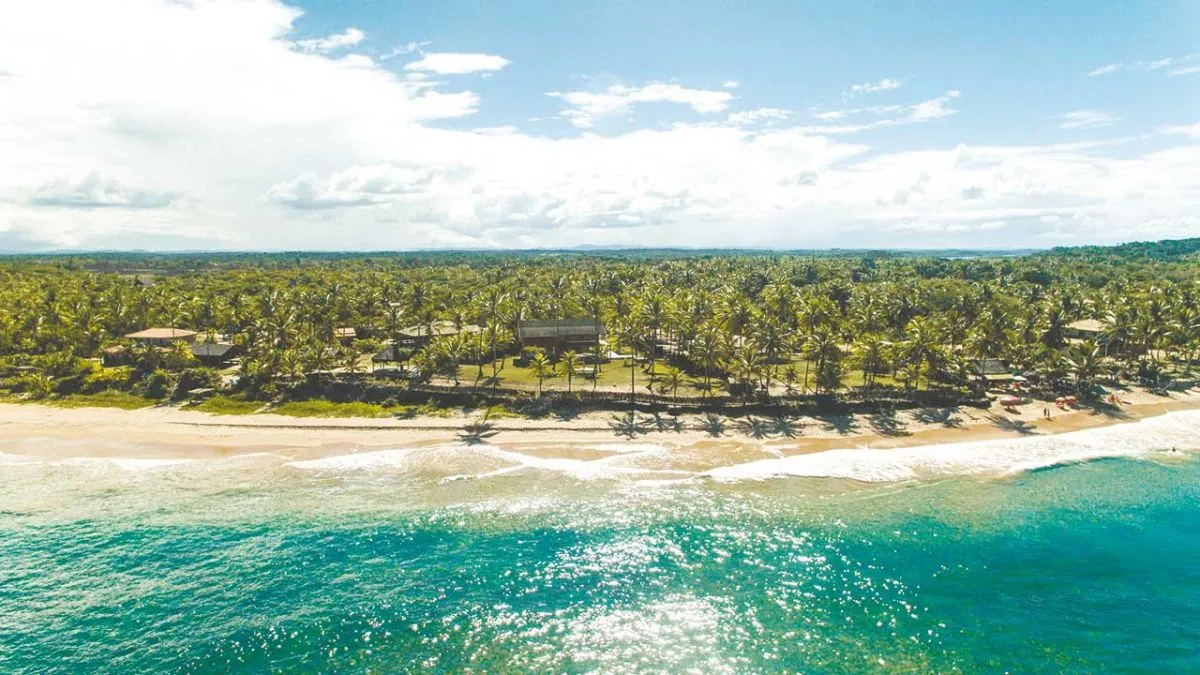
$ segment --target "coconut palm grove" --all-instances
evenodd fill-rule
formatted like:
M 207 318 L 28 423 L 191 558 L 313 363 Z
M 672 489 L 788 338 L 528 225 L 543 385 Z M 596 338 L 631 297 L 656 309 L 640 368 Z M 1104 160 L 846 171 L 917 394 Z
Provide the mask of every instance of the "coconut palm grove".
M 736 410 L 769 407 L 983 401 L 1012 390 L 1048 400 L 1064 395 L 1099 399 L 1098 383 L 1163 387 L 1190 374 L 1200 342 L 1200 239 L 1004 254 L 989 253 L 680 251 L 180 254 L 123 254 L 7 257 L 0 268 L 0 350 L 8 399 L 128 407 L 182 400 L 209 411 L 372 416 L 501 405 L 516 414 L 560 408 L 682 407 Z

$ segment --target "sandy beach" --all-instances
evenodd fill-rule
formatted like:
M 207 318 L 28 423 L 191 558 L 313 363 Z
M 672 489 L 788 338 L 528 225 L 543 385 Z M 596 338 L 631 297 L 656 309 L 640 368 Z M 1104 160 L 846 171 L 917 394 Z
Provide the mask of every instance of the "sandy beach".
M 299 418 L 276 415 L 221 416 L 172 407 L 125 410 L 105 408 L 60 408 L 30 404 L 0 404 L 0 452 L 50 457 L 212 458 L 259 452 L 283 452 L 297 461 L 383 449 L 481 443 L 535 458 L 586 461 L 600 460 L 649 444 L 668 450 L 658 463 L 664 470 L 704 471 L 746 462 L 846 448 L 888 449 L 1012 438 L 1040 437 L 1130 422 L 1179 410 L 1200 408 L 1200 392 L 1192 391 L 1159 396 L 1141 390 L 1124 393 L 1120 409 L 1059 409 L 1051 405 L 1052 419 L 1042 419 L 1046 405 L 1036 401 L 1008 411 L 995 403 L 990 409 L 962 408 L 903 410 L 891 414 L 803 417 L 775 420 L 761 417 L 723 418 L 716 424 L 703 416 L 659 417 L 640 413 L 636 427 L 628 426 L 620 413 L 590 412 L 566 420 L 507 418 L 491 421 L 486 431 L 472 436 L 465 428 L 482 420 L 480 413 L 406 419 Z

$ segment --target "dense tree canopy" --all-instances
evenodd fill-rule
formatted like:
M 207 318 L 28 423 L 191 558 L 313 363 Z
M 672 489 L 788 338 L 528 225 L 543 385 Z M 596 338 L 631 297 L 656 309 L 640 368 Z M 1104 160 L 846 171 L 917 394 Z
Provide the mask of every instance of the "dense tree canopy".
M 588 317 L 607 325 L 610 344 L 654 361 L 669 354 L 695 377 L 744 390 L 770 392 L 784 386 L 809 392 L 838 391 L 848 370 L 856 369 L 868 387 L 884 372 L 907 388 L 962 384 L 972 359 L 993 358 L 1082 382 L 1115 367 L 1133 376 L 1159 373 L 1171 362 L 1188 369 L 1200 342 L 1200 267 L 1190 243 L 1168 242 L 1109 249 L 1105 256 L 1090 248 L 1039 255 L 934 257 L 910 255 L 812 255 L 736 252 L 507 253 L 118 255 L 13 257 L 0 263 L 0 354 L 11 364 L 95 356 L 129 332 L 149 326 L 178 326 L 239 341 L 247 350 L 240 369 L 252 381 L 322 370 L 359 368 L 354 354 L 331 348 L 337 326 L 359 326 L 370 338 L 358 351 L 388 343 L 404 328 L 446 321 L 483 327 L 477 335 L 440 338 L 416 358 L 427 372 L 457 379 L 459 363 L 477 364 L 479 375 L 511 348 L 517 320 Z M 1106 326 L 1096 346 L 1068 340 L 1067 324 L 1080 319 L 1099 319 Z M 538 360 L 539 373 L 549 373 L 553 364 Z M 681 381 L 673 375 L 667 386 L 674 392 Z

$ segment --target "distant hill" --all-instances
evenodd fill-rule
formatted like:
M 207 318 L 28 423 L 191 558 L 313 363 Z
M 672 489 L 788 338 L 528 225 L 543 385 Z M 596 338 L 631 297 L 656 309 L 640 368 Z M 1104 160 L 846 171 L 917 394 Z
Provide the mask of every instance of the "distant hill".
M 1189 238 L 1187 239 L 1172 239 L 1149 242 L 1133 242 L 1112 246 L 1055 247 L 1042 255 L 1061 257 L 1115 257 L 1175 260 L 1200 254 L 1200 238 Z

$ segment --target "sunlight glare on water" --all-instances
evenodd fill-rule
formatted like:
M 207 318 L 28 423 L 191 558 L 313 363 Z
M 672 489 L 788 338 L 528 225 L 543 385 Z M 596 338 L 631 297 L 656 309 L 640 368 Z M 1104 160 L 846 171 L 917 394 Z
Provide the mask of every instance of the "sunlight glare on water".
M 740 672 L 770 670 L 841 672 L 908 670 L 1099 670 L 1121 665 L 1177 670 L 1196 669 L 1194 607 L 1200 606 L 1200 577 L 1190 563 L 1200 552 L 1200 465 L 1189 453 L 1138 453 L 1139 458 L 1071 464 L 1050 470 L 894 484 L 797 477 L 669 482 L 569 473 L 532 463 L 521 470 L 447 482 L 394 453 L 304 464 L 271 454 L 195 462 L 45 461 L 6 455 L 0 489 L 0 637 L 0 668 L 8 672 L 294 670 L 600 671 Z M 494 456 L 485 454 L 469 471 L 495 472 Z

